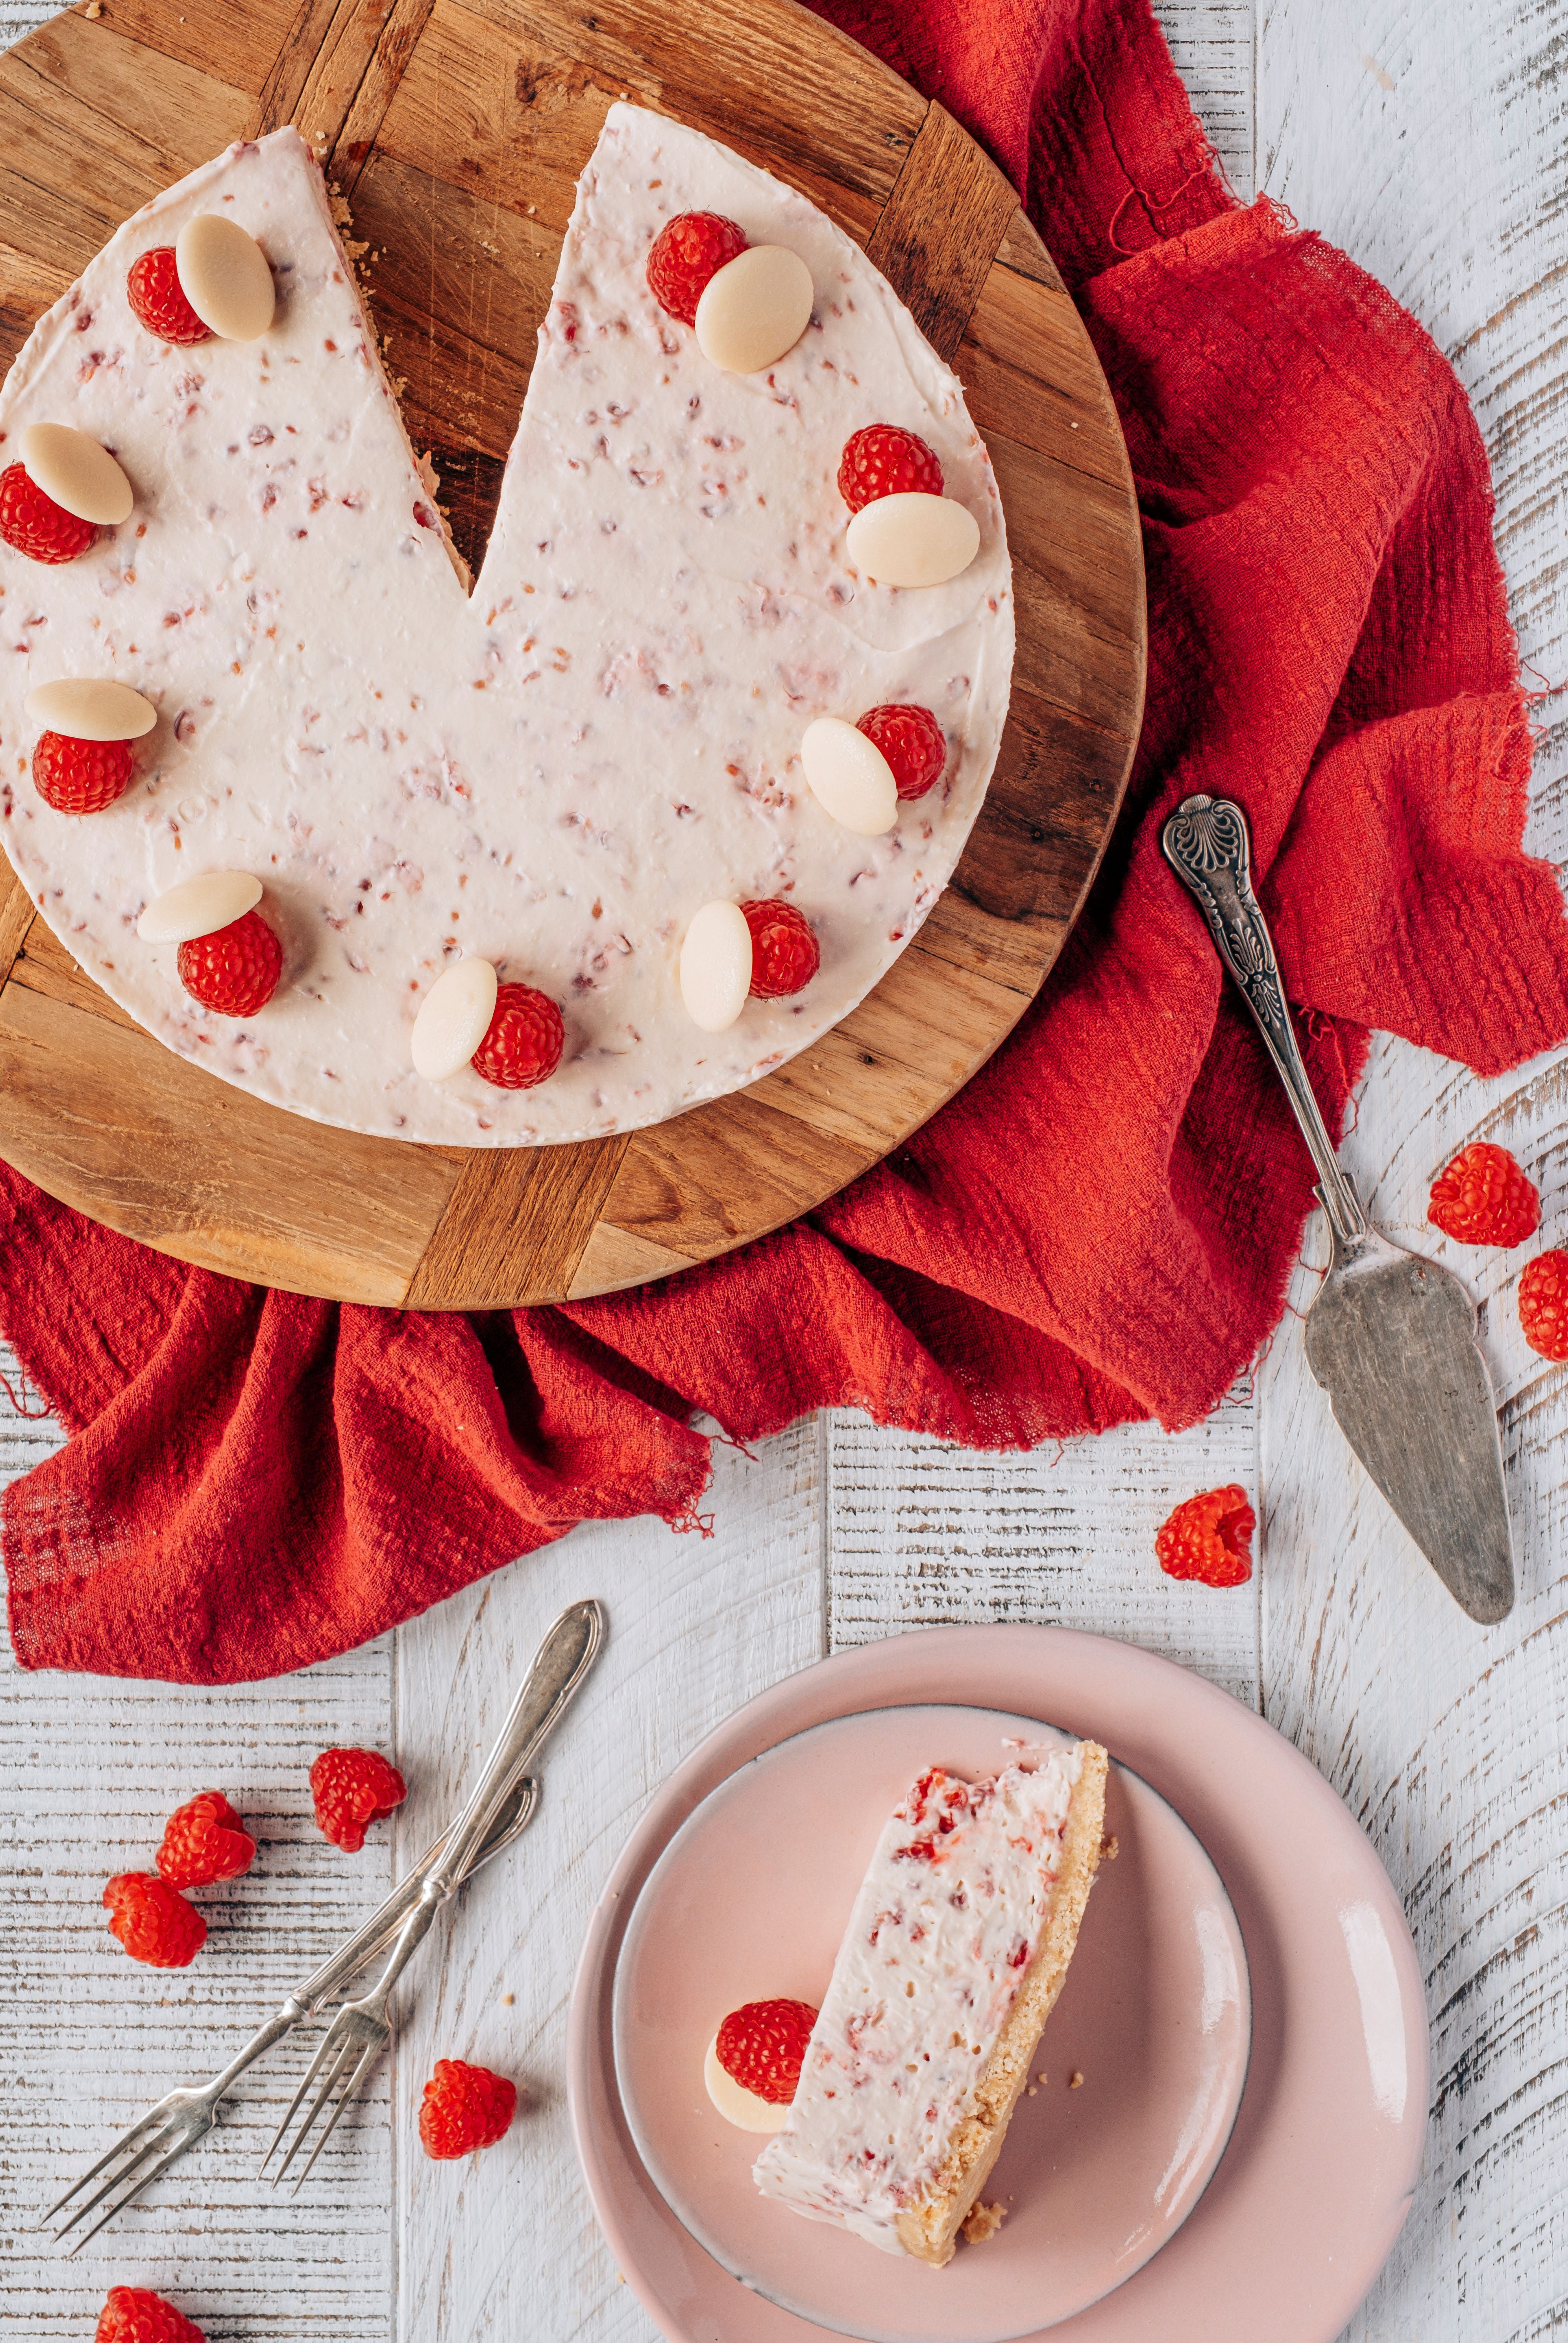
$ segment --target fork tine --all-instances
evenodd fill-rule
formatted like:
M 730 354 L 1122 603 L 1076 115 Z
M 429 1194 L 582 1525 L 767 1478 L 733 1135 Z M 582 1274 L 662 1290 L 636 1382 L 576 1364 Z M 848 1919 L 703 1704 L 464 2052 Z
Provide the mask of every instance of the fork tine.
M 165 2128 L 143 2142 L 130 2160 L 105 2180 L 93 2195 L 77 2207 L 56 2232 L 55 2242 L 58 2243 L 106 2197 L 133 2178 L 146 2164 L 176 2141 L 184 2146 L 183 2136 Z
M 47 2225 L 75 2196 L 111 2163 L 128 2152 L 142 2140 L 148 2128 L 165 2119 L 172 2111 L 167 2098 L 146 2111 L 124 2131 L 106 2153 L 78 2177 L 69 2188 L 40 2217 L 41 2226 Z
M 174 2135 L 166 2127 L 142 2142 L 128 2162 L 110 2175 L 94 2193 L 75 2209 L 55 2233 L 55 2243 L 59 2242 L 108 2195 L 122 2185 L 151 2157 L 156 2157 L 171 2141 Z
M 277 2148 L 294 2117 L 310 2087 L 333 2048 L 333 2027 L 329 2026 L 295 2095 L 261 2160 L 258 2171 L 263 2172 Z M 281 2177 L 281 2171 L 274 2179 Z
M 337 2081 L 354 2055 L 355 2046 L 352 2039 L 347 2039 L 338 2046 L 337 2057 L 326 2075 L 315 2099 L 302 2119 L 286 2154 L 273 2177 L 272 2185 L 276 2187 L 282 2179 L 308 2137 L 313 2125 Z M 324 2050 L 332 2046 L 329 2036 Z
M 382 2040 L 373 2040 L 367 2046 L 340 2095 L 337 2104 L 291 2193 L 297 2195 L 334 2129 L 356 2095 L 360 2083 L 384 2046 Z
M 72 2257 L 105 2226 L 138 2197 L 144 2191 L 166 2172 L 184 2151 L 187 2143 L 183 2137 L 176 2140 L 166 2155 L 141 2176 L 126 2193 L 110 2205 L 90 2229 L 84 2232 L 70 2247 L 68 2258 Z

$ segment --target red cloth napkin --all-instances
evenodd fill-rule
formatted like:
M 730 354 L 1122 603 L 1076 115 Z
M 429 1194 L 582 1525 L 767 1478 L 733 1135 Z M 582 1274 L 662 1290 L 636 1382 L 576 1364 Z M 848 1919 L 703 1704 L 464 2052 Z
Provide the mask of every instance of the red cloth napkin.
M 951 109 L 1010 170 L 1080 303 L 1119 403 L 1144 510 L 1151 625 L 1149 713 L 1126 813 L 1091 903 L 1040 1001 L 984 1072 L 903 1150 L 820 1212 L 730 1259 L 623 1298 L 470 1320 L 338 1307 L 242 1285 L 139 1250 L 0 1172 L 0 1323 L 75 1437 L 7 1493 L 3 1518 L 14 1641 L 24 1664 L 205 1681 L 264 1676 L 343 1650 L 586 1519 L 654 1512 L 689 1526 L 707 1479 L 707 1444 L 687 1420 L 699 1407 L 748 1440 L 827 1403 L 980 1445 L 1027 1444 L 1149 1414 L 1176 1427 L 1210 1410 L 1275 1322 L 1310 1201 L 1311 1164 L 1195 910 L 1158 857 L 1159 824 L 1188 790 L 1233 793 L 1251 814 L 1263 892 L 1318 1094 L 1337 1128 L 1373 1024 L 1493 1071 L 1568 1036 L 1568 933 L 1554 871 L 1520 850 L 1532 742 L 1491 525 L 1487 459 L 1461 387 L 1424 332 L 1374 282 L 1266 201 L 1241 207 L 1224 187 L 1144 0 L 822 0 L 821 9 Z

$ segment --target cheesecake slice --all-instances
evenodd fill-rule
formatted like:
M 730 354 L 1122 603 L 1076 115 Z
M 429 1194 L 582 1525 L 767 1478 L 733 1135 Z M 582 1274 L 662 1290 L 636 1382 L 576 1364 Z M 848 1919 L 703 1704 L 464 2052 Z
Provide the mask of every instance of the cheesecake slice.
M 991 1779 L 970 1785 L 933 1767 L 916 1782 L 885 1825 L 858 1895 L 784 2127 L 752 2167 L 760 2191 L 802 2215 L 844 2227 L 884 2250 L 944 2265 L 999 2153 L 1047 2017 L 1065 1979 L 1101 1852 L 1108 1757 L 1103 1747 L 1085 1744 L 1023 1749 Z

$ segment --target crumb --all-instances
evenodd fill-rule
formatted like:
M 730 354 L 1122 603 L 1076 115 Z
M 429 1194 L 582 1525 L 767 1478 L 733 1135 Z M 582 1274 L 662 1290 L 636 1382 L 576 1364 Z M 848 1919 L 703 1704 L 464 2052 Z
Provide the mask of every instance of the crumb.
M 1084 2080 L 1081 2071 L 1074 2070 L 1069 2079 L 1068 2087 L 1074 2090 L 1081 2087 Z
M 1101 1849 L 1101 1859 L 1111 1862 L 1116 1861 L 1119 1852 L 1119 1840 L 1112 1833 L 1102 1839 Z
M 1037 2095 L 1037 2086 L 1031 2083 L 1027 2087 L 1027 2096 L 1031 2098 Z
M 997 2233 L 1006 2217 L 1006 2208 L 1000 2204 L 986 2204 L 976 2202 L 962 2224 L 962 2233 L 968 2242 L 974 2246 L 982 2243 Z
M 1039 2071 L 1035 2077 L 1036 2084 L 1043 2088 L 1048 2083 L 1048 2073 L 1043 2069 Z
M 88 19 L 97 20 L 103 17 L 106 12 L 102 5 L 102 0 L 88 0 L 88 4 L 83 12 Z
M 511 2006 L 515 2005 L 515 1995 L 509 1991 L 503 1994 L 500 1997 L 503 2006 Z

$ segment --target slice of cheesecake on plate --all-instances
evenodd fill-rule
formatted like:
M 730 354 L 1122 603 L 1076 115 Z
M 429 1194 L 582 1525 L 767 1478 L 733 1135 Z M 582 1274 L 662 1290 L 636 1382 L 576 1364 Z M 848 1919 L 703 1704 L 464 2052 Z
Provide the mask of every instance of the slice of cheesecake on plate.
M 918 1779 L 884 1827 L 856 1899 L 784 2127 L 759 2156 L 753 2173 L 761 2192 L 809 2217 L 842 2227 L 886 2251 L 943 2265 L 998 2157 L 1046 2020 L 1064 1982 L 1101 1853 L 1108 1758 L 1103 1747 L 1088 1743 L 1020 1749 L 994 1777 L 970 1785 L 933 1767 Z

